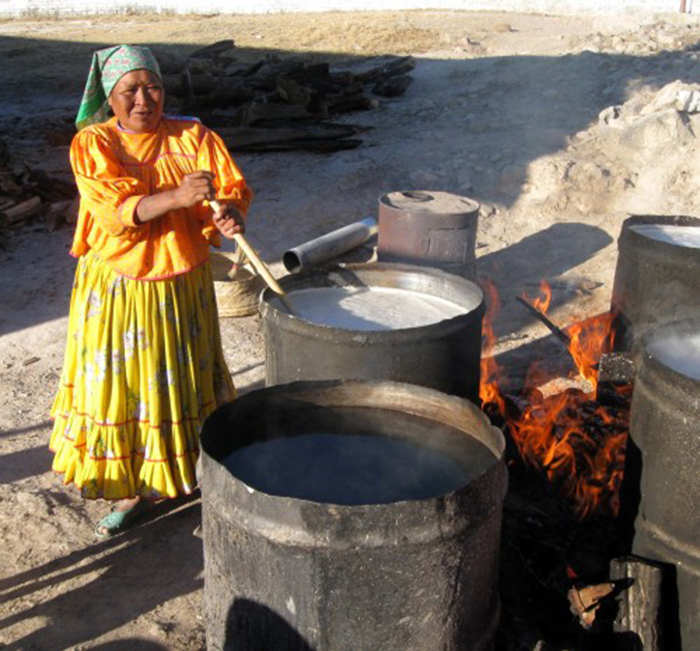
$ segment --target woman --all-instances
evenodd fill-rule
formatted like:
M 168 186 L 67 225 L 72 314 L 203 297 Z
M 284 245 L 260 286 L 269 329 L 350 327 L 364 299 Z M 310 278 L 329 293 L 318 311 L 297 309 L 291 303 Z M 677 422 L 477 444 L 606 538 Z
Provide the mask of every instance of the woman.
M 244 219 L 252 194 L 220 138 L 192 118 L 172 118 L 163 114 L 164 91 L 157 62 L 148 49 L 123 45 L 96 51 L 76 123 L 79 130 L 71 146 L 70 158 L 82 201 L 71 253 L 79 259 L 71 302 L 67 347 L 61 383 L 52 411 L 54 422 L 50 445 L 55 454 L 53 469 L 80 488 L 84 498 L 115 500 L 117 505 L 97 525 L 96 534 L 103 538 L 119 532 L 142 511 L 146 501 L 193 493 L 196 485 L 195 466 L 199 454 L 198 436 L 202 420 L 217 407 L 236 396 L 223 354 L 208 256 L 209 245 L 244 231 Z M 223 205 L 215 214 L 206 202 L 216 197 Z

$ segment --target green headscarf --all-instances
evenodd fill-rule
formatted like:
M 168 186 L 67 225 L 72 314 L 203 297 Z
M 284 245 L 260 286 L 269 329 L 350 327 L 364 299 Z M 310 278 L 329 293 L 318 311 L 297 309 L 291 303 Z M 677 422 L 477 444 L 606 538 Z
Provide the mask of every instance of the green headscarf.
M 155 73 L 161 80 L 161 74 L 157 61 L 152 53 L 147 47 L 123 45 L 97 50 L 93 55 L 92 63 L 76 121 L 76 127 L 80 130 L 91 124 L 105 121 L 109 116 L 109 106 L 107 100 L 114 86 L 123 75 L 135 70 L 145 69 Z

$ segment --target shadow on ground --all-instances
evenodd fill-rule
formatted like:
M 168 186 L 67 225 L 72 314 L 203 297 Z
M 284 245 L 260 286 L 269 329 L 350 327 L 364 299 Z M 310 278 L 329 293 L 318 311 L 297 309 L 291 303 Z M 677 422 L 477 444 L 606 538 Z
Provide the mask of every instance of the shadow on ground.
M 176 500 L 160 503 L 142 523 L 121 536 L 91 545 L 35 568 L 0 580 L 0 589 L 3 602 L 15 600 L 18 606 L 14 613 L 0 620 L 0 629 L 9 627 L 23 620 L 36 618 L 45 623 L 29 634 L 3 646 L 6 651 L 17 651 L 29 649 L 67 649 L 100 637 L 155 609 L 166 602 L 202 589 L 202 541 L 192 533 L 201 520 L 199 501 L 191 499 L 187 501 Z M 109 649 L 141 649 L 151 651 L 163 647 L 151 642 L 139 642 L 143 646 L 125 647 L 120 641 L 90 648 Z M 84 577 L 94 575 L 86 584 Z

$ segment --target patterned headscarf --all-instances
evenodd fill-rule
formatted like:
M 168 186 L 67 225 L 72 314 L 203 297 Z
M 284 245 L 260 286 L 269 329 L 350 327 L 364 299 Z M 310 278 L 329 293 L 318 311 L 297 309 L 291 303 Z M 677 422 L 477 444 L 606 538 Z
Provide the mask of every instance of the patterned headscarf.
M 76 125 L 79 130 L 91 124 L 105 121 L 109 115 L 109 108 L 107 100 L 113 88 L 123 75 L 135 70 L 144 69 L 151 71 L 161 78 L 159 66 L 152 52 L 146 47 L 122 45 L 111 47 L 96 51 L 93 55 L 92 63 L 76 121 Z

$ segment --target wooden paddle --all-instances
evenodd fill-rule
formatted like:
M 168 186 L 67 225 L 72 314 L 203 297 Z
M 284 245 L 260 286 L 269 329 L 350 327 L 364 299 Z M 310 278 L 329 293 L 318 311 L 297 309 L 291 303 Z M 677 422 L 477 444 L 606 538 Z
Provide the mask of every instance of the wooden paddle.
M 290 314 L 294 314 L 292 307 L 286 294 L 265 263 L 247 241 L 241 232 L 234 235 L 234 240 L 243 251 L 250 261 L 257 272 L 264 280 L 268 286 L 278 297 Z M 216 200 L 211 200 L 209 203 L 215 212 L 221 208 L 221 204 Z

